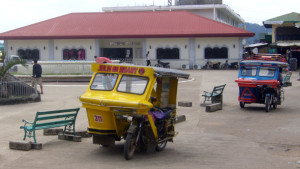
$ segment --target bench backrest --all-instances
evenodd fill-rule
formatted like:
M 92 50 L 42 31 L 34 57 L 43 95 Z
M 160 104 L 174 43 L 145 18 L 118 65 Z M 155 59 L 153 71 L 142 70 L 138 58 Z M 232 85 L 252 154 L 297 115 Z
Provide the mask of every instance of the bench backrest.
M 212 92 L 214 94 L 222 95 L 220 94 L 222 94 L 224 89 L 226 85 L 227 84 L 223 84 L 225 85 L 215 86 Z
M 36 113 L 36 115 L 35 119 L 33 123 L 35 127 L 49 126 L 53 125 L 57 125 L 57 126 L 61 124 L 61 125 L 66 124 L 70 125 L 75 123 L 76 118 L 80 108 L 77 108 L 73 109 L 68 109 L 51 111 L 39 112 Z

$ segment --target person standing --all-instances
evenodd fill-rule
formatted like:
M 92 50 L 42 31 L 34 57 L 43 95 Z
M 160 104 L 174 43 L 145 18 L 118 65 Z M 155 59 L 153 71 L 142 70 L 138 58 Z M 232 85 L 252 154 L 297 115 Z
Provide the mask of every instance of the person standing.
M 146 58 L 147 66 L 151 66 L 150 60 L 149 57 L 149 52 L 150 54 L 149 50 L 146 54 Z
M 37 63 L 37 60 L 34 60 L 33 71 L 33 78 L 32 87 L 33 87 L 38 84 L 40 85 L 41 93 L 42 95 L 43 93 L 42 79 L 41 74 L 42 76 L 42 69 L 41 65 Z

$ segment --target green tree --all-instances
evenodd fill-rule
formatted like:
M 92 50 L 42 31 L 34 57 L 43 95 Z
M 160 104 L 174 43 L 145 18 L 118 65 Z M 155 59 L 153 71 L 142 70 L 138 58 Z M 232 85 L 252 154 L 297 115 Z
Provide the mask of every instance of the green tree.
M 10 59 L 6 59 L 6 52 L 2 51 L 4 52 L 0 52 L 0 58 L 1 56 L 0 63 L 0 80 L 4 80 L 5 76 L 12 67 L 16 65 L 20 64 L 25 67 L 27 67 L 27 62 L 26 60 L 18 59 L 14 60 Z
M 16 59 L 17 60 L 11 59 L 6 59 L 6 52 L 2 51 L 0 51 L 0 85 L 0 98 L 3 97 L 9 97 L 7 84 L 9 80 L 9 76 L 7 76 L 8 73 L 11 68 L 16 65 L 20 64 L 24 66 L 25 67 L 27 67 L 26 62 L 26 60 Z

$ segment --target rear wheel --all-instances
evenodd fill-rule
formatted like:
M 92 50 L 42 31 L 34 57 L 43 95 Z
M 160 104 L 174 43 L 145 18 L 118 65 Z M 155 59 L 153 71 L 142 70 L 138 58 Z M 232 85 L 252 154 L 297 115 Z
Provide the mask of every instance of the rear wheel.
M 277 107 L 277 101 L 278 103 L 277 98 L 278 97 L 274 97 L 273 102 L 273 109 L 276 109 Z
M 245 102 L 240 102 L 240 107 L 243 108 L 245 107 Z
M 124 146 L 124 156 L 126 160 L 128 160 L 132 159 L 133 156 L 135 152 L 136 146 L 136 142 L 135 144 L 136 138 L 136 134 L 134 133 L 128 133 L 126 137 L 126 140 Z
M 265 101 L 265 111 L 268 112 L 270 111 L 271 107 L 271 97 L 270 96 L 266 96 Z
M 165 146 L 166 148 L 167 142 L 168 141 L 164 141 L 164 142 L 157 144 L 156 148 L 155 148 L 157 152 L 164 150 Z

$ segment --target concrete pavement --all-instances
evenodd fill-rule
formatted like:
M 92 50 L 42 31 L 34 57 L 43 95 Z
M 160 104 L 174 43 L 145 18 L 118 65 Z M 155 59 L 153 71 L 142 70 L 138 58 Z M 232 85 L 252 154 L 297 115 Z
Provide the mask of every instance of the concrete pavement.
M 226 71 L 218 70 L 197 70 L 190 71 L 193 81 L 179 84 L 178 101 L 189 101 L 193 103 L 191 107 L 178 107 L 178 115 L 186 115 L 186 121 L 176 125 L 176 129 L 179 133 L 173 143 L 169 143 L 164 151 L 157 153 L 136 153 L 132 160 L 126 161 L 123 157 L 123 142 L 118 142 L 114 148 L 105 148 L 98 145 L 92 145 L 92 138 L 83 138 L 81 143 L 60 140 L 55 136 L 43 136 L 42 131 L 37 131 L 37 141 L 43 144 L 43 150 L 19 151 L 9 149 L 9 140 L 22 140 L 24 132 L 19 128 L 22 124 L 22 118 L 33 121 L 36 111 L 43 111 L 78 107 L 82 106 L 77 98 L 83 94 L 87 86 L 80 84 L 79 86 L 45 85 L 44 93 L 41 102 L 35 103 L 0 106 L 0 168 L 6 169 L 27 168 L 41 168 L 84 169 L 106 168 L 110 169 L 117 168 L 170 168 L 174 169 L 191 168 L 238 168 L 295 168 L 300 167 L 296 162 L 300 159 L 300 122 L 299 105 L 300 83 L 295 79 L 299 78 L 293 75 L 291 79 L 293 86 L 286 88 L 285 103 L 267 114 L 261 104 L 246 105 L 246 109 L 240 109 L 237 99 L 238 95 L 238 87 L 234 81 L 237 76 L 237 71 L 231 70 Z M 225 84 L 223 110 L 211 113 L 205 113 L 205 107 L 199 107 L 203 100 L 200 96 L 204 90 L 211 91 L 213 86 Z M 78 114 L 76 130 L 86 130 L 88 124 L 85 109 L 82 108 Z M 294 75 L 299 73 L 294 71 Z

